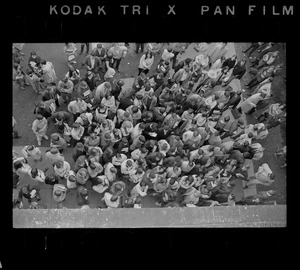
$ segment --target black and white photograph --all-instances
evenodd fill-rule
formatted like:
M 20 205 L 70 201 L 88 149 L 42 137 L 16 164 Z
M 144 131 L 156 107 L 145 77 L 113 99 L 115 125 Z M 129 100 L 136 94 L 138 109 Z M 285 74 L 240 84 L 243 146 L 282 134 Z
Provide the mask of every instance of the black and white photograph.
M 15 228 L 30 227 L 111 227 L 220 226 L 238 227 L 257 222 L 267 222 L 271 216 L 278 226 L 285 226 L 286 184 L 286 44 L 275 42 L 234 43 L 230 42 L 172 43 L 123 43 L 88 42 L 84 43 L 13 43 L 13 223 Z M 249 211 L 246 206 L 260 216 L 248 218 Z M 179 213 L 178 208 L 184 208 L 184 219 L 178 219 Z M 213 213 L 216 208 L 218 213 L 211 219 L 206 211 Z

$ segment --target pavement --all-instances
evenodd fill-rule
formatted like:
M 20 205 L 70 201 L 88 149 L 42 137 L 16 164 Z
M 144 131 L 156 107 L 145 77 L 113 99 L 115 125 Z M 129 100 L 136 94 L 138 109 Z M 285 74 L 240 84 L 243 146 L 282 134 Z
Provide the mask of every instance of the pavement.
M 13 114 L 17 121 L 16 128 L 22 137 L 21 139 L 14 139 L 13 148 L 21 155 L 21 150 L 25 145 L 36 144 L 36 139 L 31 130 L 31 125 L 36 116 L 33 113 L 34 106 L 33 103 L 40 100 L 40 96 L 36 95 L 31 87 L 26 87 L 26 90 L 21 90 L 14 86 L 13 89 Z M 26 65 L 29 53 L 33 50 L 43 58 L 53 63 L 58 79 L 62 78 L 68 69 L 63 56 L 63 50 L 64 44 L 60 43 L 46 44 L 37 43 L 33 44 L 25 44 L 22 51 L 25 53 L 24 70 L 26 70 Z M 125 82 L 124 91 L 130 88 L 134 79 L 132 78 L 138 74 L 137 66 L 141 55 L 141 51 L 137 56 L 134 52 L 134 44 L 130 44 L 131 48 L 125 59 L 121 60 L 120 70 L 120 74 L 116 74 L 116 78 L 122 78 Z M 278 130 L 272 129 L 267 139 L 261 142 L 266 149 L 263 159 L 256 162 L 248 161 L 250 166 L 249 175 L 253 175 L 259 165 L 263 163 L 262 160 L 269 159 L 276 144 L 270 145 L 271 151 L 265 144 L 268 140 L 280 137 Z M 49 208 L 56 208 L 57 205 L 52 198 L 52 187 L 42 183 L 38 183 L 41 188 L 41 204 L 45 204 Z M 247 189 L 243 189 L 244 181 L 237 181 L 233 193 L 238 201 L 243 196 L 256 194 L 256 185 Z M 227 57 L 237 54 L 238 60 L 242 57 L 241 50 L 249 45 L 242 43 L 228 43 L 229 50 Z M 76 190 L 71 190 L 63 203 L 66 208 L 81 208 L 77 205 L 76 198 Z M 91 208 L 97 207 L 102 196 L 91 189 L 89 185 L 87 186 L 90 191 L 89 198 Z M 178 56 L 178 61 L 187 57 L 194 58 L 198 53 L 193 49 L 195 44 L 191 42 L 184 54 Z M 142 207 L 149 208 L 154 208 L 158 207 L 154 202 L 154 198 L 150 196 L 145 196 L 142 201 Z M 32 164 L 32 165 L 42 169 L 46 167 L 50 168 L 46 174 L 52 173 L 52 166 L 46 160 Z M 72 149 L 67 148 L 64 152 L 65 159 L 69 162 L 72 168 L 74 162 L 71 157 Z M 239 80 L 233 80 L 230 84 L 234 90 L 241 89 L 242 86 Z M 49 147 L 49 141 L 43 140 L 40 148 L 43 154 Z M 32 181 L 28 176 L 21 176 L 21 182 L 18 187 Z M 160 57 L 156 55 L 154 63 L 149 73 L 150 76 L 154 71 Z M 85 57 L 84 53 L 78 57 L 78 68 Z M 47 136 L 53 132 L 53 126 L 49 126 Z M 277 179 L 274 184 L 278 181 L 285 181 L 285 177 Z M 13 189 L 14 197 L 18 193 L 18 189 Z M 232 120 L 234 120 L 229 110 L 224 113 L 229 114 Z M 209 49 L 216 45 L 211 43 Z M 28 208 L 26 204 L 24 199 L 24 208 Z M 244 117 L 245 122 L 250 121 Z M 219 86 L 216 91 L 221 90 Z M 284 193 L 285 189 L 279 192 Z M 274 169 L 272 164 L 271 169 Z M 79 45 L 76 46 L 80 49 Z

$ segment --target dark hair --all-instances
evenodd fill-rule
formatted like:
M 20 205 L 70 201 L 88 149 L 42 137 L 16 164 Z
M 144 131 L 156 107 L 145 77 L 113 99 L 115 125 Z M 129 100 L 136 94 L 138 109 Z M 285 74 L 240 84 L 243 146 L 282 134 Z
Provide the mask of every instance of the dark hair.
M 148 50 L 145 54 L 145 59 L 150 58 L 154 57 L 153 56 L 153 53 L 152 52 Z M 147 56 L 150 54 L 150 57 Z

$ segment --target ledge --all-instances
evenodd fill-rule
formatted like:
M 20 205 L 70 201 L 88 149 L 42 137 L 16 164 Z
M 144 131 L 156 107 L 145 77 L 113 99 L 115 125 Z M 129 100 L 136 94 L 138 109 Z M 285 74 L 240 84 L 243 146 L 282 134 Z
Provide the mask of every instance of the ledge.
M 90 209 L 86 210 L 76 209 L 13 209 L 13 227 L 16 228 L 138 228 L 179 227 L 275 227 L 285 227 L 287 223 L 286 220 L 286 205 L 265 205 L 263 206 L 236 206 L 228 207 L 224 206 L 188 208 L 152 208 L 130 209 Z

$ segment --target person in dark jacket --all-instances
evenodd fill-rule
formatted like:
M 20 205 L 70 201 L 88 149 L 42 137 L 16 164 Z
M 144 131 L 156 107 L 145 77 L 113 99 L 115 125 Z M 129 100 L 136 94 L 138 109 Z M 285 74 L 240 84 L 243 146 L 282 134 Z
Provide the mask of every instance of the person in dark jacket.
M 227 110 L 228 108 L 235 109 L 240 102 L 241 100 L 241 96 L 242 92 L 240 91 L 232 91 L 230 92 L 230 96 L 229 100 L 221 110 L 221 112 L 223 112 Z
M 122 80 L 118 80 L 113 83 L 111 93 L 113 97 L 114 95 L 115 100 L 118 100 L 119 102 L 119 96 L 122 91 L 122 87 L 124 86 L 124 81 Z
M 19 200 L 21 207 L 23 204 L 23 197 L 27 199 L 28 201 L 28 203 L 35 202 L 41 200 L 40 193 L 39 195 L 40 187 L 37 185 L 28 184 L 24 186 L 23 186 L 20 190 L 18 194 L 18 202 Z
M 243 59 L 237 63 L 233 68 L 232 74 L 231 75 L 225 84 L 226 85 L 227 85 L 234 79 L 238 79 L 238 80 L 242 79 L 242 78 L 246 72 L 247 71 L 246 66 L 246 61 L 247 60 Z

